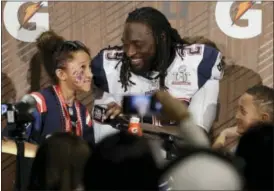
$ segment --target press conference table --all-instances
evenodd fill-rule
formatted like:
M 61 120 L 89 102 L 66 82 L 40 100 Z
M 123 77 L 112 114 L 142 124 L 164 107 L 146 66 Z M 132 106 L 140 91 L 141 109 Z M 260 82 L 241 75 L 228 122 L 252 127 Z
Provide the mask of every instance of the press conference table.
M 150 134 L 150 133 L 155 135 L 159 134 L 159 135 L 161 134 L 172 135 L 176 137 L 180 137 L 179 127 L 177 126 L 156 126 L 149 124 L 145 123 L 141 123 L 140 125 L 144 132 L 144 134 Z
M 175 136 L 179 137 L 179 128 L 175 126 L 155 126 L 150 124 L 142 123 L 141 122 L 141 127 L 144 131 L 144 136 L 147 138 L 156 138 L 160 139 L 160 134 L 172 135 Z M 2 141 L 2 153 L 10 154 L 13 155 L 17 155 L 17 148 L 15 142 L 11 140 L 4 138 Z M 26 142 L 24 144 L 25 149 L 24 156 L 28 158 L 34 158 L 36 154 L 37 148 L 38 150 L 38 145 L 33 144 Z

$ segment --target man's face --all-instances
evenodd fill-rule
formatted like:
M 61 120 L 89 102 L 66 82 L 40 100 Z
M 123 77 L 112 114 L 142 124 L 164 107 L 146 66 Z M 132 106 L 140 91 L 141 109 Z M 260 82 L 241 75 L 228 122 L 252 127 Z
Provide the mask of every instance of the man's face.
M 131 71 L 137 74 L 143 75 L 142 74 L 150 69 L 154 59 L 156 51 L 155 48 L 155 44 L 152 30 L 145 24 L 140 23 L 136 22 L 132 22 L 130 23 L 126 23 L 125 26 L 122 39 L 123 45 L 124 50 L 127 56 L 130 60 Z
M 260 113 L 257 106 L 254 104 L 254 100 L 253 96 L 246 93 L 240 97 L 236 114 L 237 126 L 238 127 L 237 131 L 239 134 L 243 134 L 252 124 L 257 122 L 261 120 Z

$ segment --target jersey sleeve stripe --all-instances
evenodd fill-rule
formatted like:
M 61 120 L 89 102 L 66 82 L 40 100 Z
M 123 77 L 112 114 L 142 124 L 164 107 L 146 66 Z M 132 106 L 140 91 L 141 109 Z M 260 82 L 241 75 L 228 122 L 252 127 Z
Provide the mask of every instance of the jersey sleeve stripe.
M 186 98 L 176 98 L 176 99 L 188 102 L 190 102 L 190 99 Z
M 205 46 L 204 49 L 202 61 L 200 63 L 198 67 L 198 87 L 200 88 L 204 85 L 207 80 L 211 78 L 212 74 L 212 70 L 214 66 L 219 55 L 219 51 L 218 50 L 214 48 L 209 46 Z
M 37 92 L 34 92 L 30 94 L 35 99 L 37 103 L 37 109 L 39 112 L 40 113 L 46 112 L 47 110 L 46 102 L 44 96 L 41 94 Z

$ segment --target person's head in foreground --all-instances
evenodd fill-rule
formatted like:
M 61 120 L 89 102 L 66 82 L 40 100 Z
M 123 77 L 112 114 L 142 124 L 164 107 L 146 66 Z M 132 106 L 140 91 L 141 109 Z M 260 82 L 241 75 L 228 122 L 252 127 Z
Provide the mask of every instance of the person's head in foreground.
M 82 186 L 83 170 L 90 153 L 89 147 L 87 143 L 80 137 L 73 135 L 69 133 L 55 133 L 44 141 L 38 150 L 32 166 L 31 173 L 30 182 L 28 190 L 53 190 L 68 191 L 72 191 Z
M 79 41 L 66 41 L 63 37 L 59 36 L 53 31 L 48 31 L 41 34 L 37 39 L 37 46 L 42 58 L 43 64 L 45 68 L 53 83 L 61 86 L 63 90 L 70 91 L 82 91 L 87 92 L 91 89 L 92 75 L 90 68 L 90 63 L 91 59 L 89 50 L 84 44 Z
M 101 141 L 95 149 L 89 159 L 85 168 L 84 183 L 86 190 L 157 190 L 158 186 L 159 170 L 156 165 L 149 145 L 146 139 L 129 134 L 126 132 L 121 132 L 110 136 Z
M 262 121 L 269 122 L 273 122 L 273 118 L 274 112 L 273 114 L 274 100 L 274 89 L 268 87 L 263 85 L 258 85 L 248 89 L 240 98 L 238 103 L 238 107 L 236 115 L 237 125 L 237 131 L 239 134 L 243 134 L 250 126 L 256 122 Z
M 242 186 L 242 178 L 239 172 L 236 167 L 231 160 L 226 158 L 222 155 L 212 151 L 204 149 L 185 147 L 184 151 L 182 150 L 180 157 L 171 163 L 165 170 L 161 179 L 162 184 L 161 187 L 166 189 L 175 190 L 241 190 Z
M 260 122 L 251 126 L 249 130 L 241 137 L 239 144 L 236 151 L 236 156 L 240 157 L 244 160 L 245 164 L 244 170 L 245 184 L 245 188 L 248 190 L 273 190 L 273 135 L 274 126 L 273 124 Z

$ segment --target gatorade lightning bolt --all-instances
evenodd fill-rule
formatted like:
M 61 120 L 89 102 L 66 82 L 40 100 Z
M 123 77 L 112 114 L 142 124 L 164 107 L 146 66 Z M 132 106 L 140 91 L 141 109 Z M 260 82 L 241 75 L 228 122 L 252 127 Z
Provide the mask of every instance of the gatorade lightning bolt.
M 130 118 L 130 120 L 128 128 L 129 133 L 133 134 L 134 135 L 141 136 L 143 135 L 142 130 L 140 126 L 140 118 L 134 116 Z

